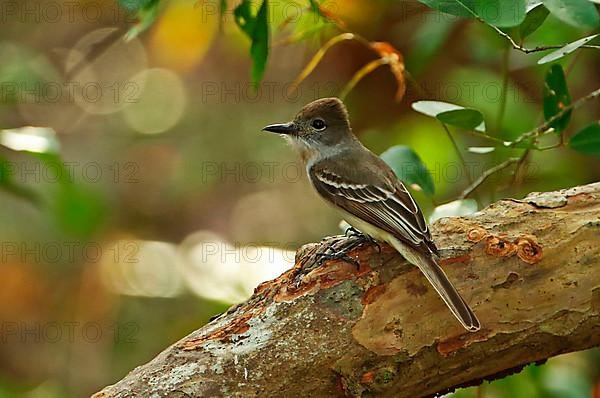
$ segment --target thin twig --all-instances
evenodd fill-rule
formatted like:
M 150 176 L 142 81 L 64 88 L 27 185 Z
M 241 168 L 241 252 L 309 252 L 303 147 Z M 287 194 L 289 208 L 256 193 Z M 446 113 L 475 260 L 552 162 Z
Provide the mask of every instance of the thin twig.
M 468 187 L 463 191 L 459 198 L 463 199 L 467 197 L 472 193 L 489 177 L 497 172 L 506 168 L 513 164 L 518 162 L 520 158 L 510 158 L 505 161 L 485 171 Z
M 507 145 L 508 142 L 498 138 L 485 134 L 479 132 L 475 130 L 465 130 L 467 133 L 477 137 L 483 138 L 502 144 L 503 147 Z
M 536 138 L 549 132 L 553 130 L 550 126 L 557 120 L 561 118 L 566 114 L 571 111 L 580 107 L 588 101 L 600 96 L 600 89 L 596 89 L 596 90 L 581 98 L 576 101 L 565 107 L 559 112 L 547 120 L 546 122 L 532 130 L 523 134 L 513 141 L 509 146 L 514 147 L 518 144 L 529 138 Z
M 355 86 L 367 75 L 373 71 L 380 66 L 384 65 L 388 63 L 384 58 L 380 58 L 372 61 L 367 64 L 355 73 L 349 82 L 345 86 L 339 95 L 340 99 L 344 99 Z
M 544 147 L 536 147 L 534 148 L 538 151 L 545 151 L 554 149 L 559 148 L 564 146 L 564 142 L 560 142 L 558 143 Z M 561 136 L 562 138 L 562 133 Z
M 478 386 L 477 385 L 476 394 L 476 398 L 483 398 L 484 396 L 484 385 L 482 384 Z
M 502 64 L 503 74 L 502 89 L 499 108 L 496 122 L 495 131 L 499 134 L 502 130 L 503 120 L 506 108 L 507 93 L 509 77 L 509 60 L 510 52 L 508 48 L 506 48 L 503 55 Z
M 573 56 L 571 61 L 565 69 L 565 77 L 568 78 L 574 67 L 576 63 L 580 56 L 581 52 L 575 52 L 574 56 Z
M 100 42 L 92 45 L 90 51 L 86 55 L 82 56 L 78 63 L 65 73 L 65 78 L 67 81 L 75 77 L 79 72 L 92 63 L 107 51 L 114 44 L 124 36 L 123 32 L 119 29 L 115 29 L 115 30 L 102 39 Z
M 466 164 L 466 162 L 457 144 L 448 128 L 445 123 L 441 122 L 440 122 L 442 125 L 447 134 L 447 135 L 451 142 L 457 155 L 459 158 L 466 173 L 468 181 L 471 185 L 472 181 L 472 177 Z
M 343 41 L 353 40 L 361 43 L 373 51 L 375 51 L 369 42 L 359 35 L 352 33 L 346 32 L 335 36 L 327 41 L 315 54 L 294 81 L 288 90 L 288 94 L 295 93 L 300 85 L 312 72 L 317 66 L 330 48 Z M 380 53 L 379 56 L 381 58 Z
M 565 46 L 566 44 L 561 45 L 557 45 L 537 46 L 533 48 L 527 48 L 522 46 L 515 42 L 513 38 L 508 34 L 497 27 L 488 23 L 479 17 L 475 14 L 474 14 L 478 20 L 491 27 L 500 35 L 508 40 L 513 48 L 526 54 L 554 49 L 559 49 Z M 596 45 L 583 45 L 578 48 L 596 49 L 600 49 L 600 46 Z
M 336 44 L 342 41 L 351 40 L 355 39 L 355 35 L 351 33 L 343 33 L 336 36 L 327 41 L 315 54 L 294 81 L 291 86 L 296 91 L 298 87 L 306 78 L 316 67 L 329 49 Z
M 527 48 L 515 42 L 515 40 L 507 33 L 503 31 L 499 28 L 489 23 L 482 18 L 472 10 L 470 8 L 463 5 L 463 6 L 474 18 L 495 30 L 497 33 L 508 40 L 513 48 L 522 52 L 526 54 L 554 49 L 559 49 L 565 46 L 567 44 L 559 45 L 555 45 L 539 46 L 532 48 Z M 600 46 L 596 45 L 583 45 L 578 48 L 583 48 L 600 49 Z
M 406 79 L 410 82 L 417 92 L 418 96 L 421 98 L 426 99 L 428 96 L 426 92 L 421 85 L 409 71 L 405 71 L 405 75 Z
M 511 186 L 516 186 L 520 184 L 521 182 L 521 170 L 523 167 L 529 154 L 530 154 L 531 148 L 526 148 L 523 152 L 519 158 L 517 165 L 513 174 L 513 177 L 511 182 Z

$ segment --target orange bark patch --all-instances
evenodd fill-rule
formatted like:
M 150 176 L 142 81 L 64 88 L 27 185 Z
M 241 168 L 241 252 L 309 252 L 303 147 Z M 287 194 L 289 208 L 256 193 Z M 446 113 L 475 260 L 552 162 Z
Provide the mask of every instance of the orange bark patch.
M 480 341 L 485 341 L 487 338 L 487 332 L 483 329 L 475 333 L 464 334 L 442 341 L 437 344 L 436 348 L 439 354 L 445 357 L 451 354 L 460 349 L 468 347 L 471 344 Z
M 542 252 L 542 248 L 537 242 L 533 236 L 523 236 L 516 239 L 517 251 L 517 256 L 523 261 L 529 264 L 534 264 L 540 261 L 543 256 Z
M 372 303 L 385 292 L 386 288 L 386 284 L 381 284 L 372 287 L 368 289 L 362 299 L 362 303 L 363 305 L 367 305 Z
M 341 283 L 346 280 L 355 278 L 363 275 L 373 270 L 362 261 L 358 271 L 354 265 L 341 260 L 332 260 L 316 268 L 304 275 L 291 279 L 287 283 L 280 287 L 279 291 L 273 299 L 277 302 L 291 301 L 301 296 L 308 294 L 312 294 L 319 290 L 333 287 Z
M 510 257 L 516 255 L 524 262 L 530 264 L 534 264 L 542 260 L 543 255 L 542 246 L 538 244 L 535 236 L 529 235 L 523 235 L 518 237 L 512 241 L 505 236 L 488 235 L 485 239 L 485 252 L 489 255 L 497 257 Z
M 517 248 L 516 244 L 510 241 L 504 237 L 495 236 L 491 235 L 493 236 L 488 236 L 485 240 L 486 246 L 485 250 L 487 254 L 497 257 L 508 257 L 512 256 L 517 253 Z
M 357 256 L 353 256 L 361 264 L 358 271 L 354 265 L 341 260 L 331 260 L 308 271 L 303 268 L 304 263 L 315 261 L 313 256 L 319 248 L 316 244 L 314 247 L 309 247 L 298 262 L 289 270 L 276 279 L 262 283 L 255 288 L 254 295 L 242 306 L 235 311 L 241 315 L 230 322 L 204 335 L 181 342 L 178 346 L 185 350 L 191 350 L 199 348 L 206 341 L 213 340 L 225 342 L 231 341 L 232 337 L 247 332 L 250 328 L 249 321 L 253 318 L 260 316 L 265 310 L 270 302 L 276 302 L 291 301 L 299 297 L 309 294 L 313 294 L 321 289 L 331 288 L 347 280 L 369 273 L 373 270 L 367 265 L 370 250 L 355 250 Z M 371 300 L 376 299 L 377 289 L 371 292 Z M 379 295 L 386 289 L 382 287 Z
M 239 335 L 249 330 L 248 321 L 255 315 L 252 313 L 247 313 L 235 319 L 230 323 L 210 333 L 197 338 L 192 339 L 182 342 L 179 347 L 187 351 L 199 348 L 202 343 L 209 340 L 216 340 L 224 342 L 230 341 L 230 338 L 234 335 Z
M 471 260 L 471 259 L 470 255 L 466 254 L 461 256 L 442 259 L 439 260 L 439 264 L 443 266 L 458 263 L 468 264 Z
M 569 204 L 574 204 L 587 203 L 589 202 L 591 197 L 589 193 L 581 192 L 583 193 L 576 194 L 568 197 L 568 200 Z
M 523 235 L 513 240 L 511 240 L 505 236 L 489 234 L 484 228 L 478 226 L 467 231 L 467 240 L 471 242 L 477 243 L 483 240 L 485 241 L 485 252 L 489 255 L 497 257 L 510 257 L 516 254 L 521 260 L 529 264 L 534 264 L 538 262 L 542 259 L 542 247 L 537 242 L 535 236 L 529 235 Z M 581 195 L 576 195 L 571 198 L 575 198 Z
M 467 239 L 468 241 L 476 243 L 488 236 L 488 233 L 484 228 L 480 227 L 476 227 L 474 228 L 473 228 L 467 232 Z
M 375 378 L 375 372 L 373 371 L 369 371 L 367 372 L 366 372 L 361 376 L 360 383 L 368 385 L 373 383 Z
M 337 391 L 340 396 L 346 396 L 347 390 L 345 386 L 343 378 L 341 375 L 337 375 L 335 382 L 335 386 Z

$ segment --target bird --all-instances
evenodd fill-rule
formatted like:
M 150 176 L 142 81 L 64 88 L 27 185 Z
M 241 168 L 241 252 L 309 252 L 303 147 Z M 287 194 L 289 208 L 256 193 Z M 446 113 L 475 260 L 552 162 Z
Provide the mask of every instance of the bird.
M 431 236 L 430 230 L 418 205 L 404 184 L 384 161 L 363 145 L 353 133 L 347 109 L 340 99 L 332 97 L 318 99 L 304 106 L 290 122 L 266 125 L 262 130 L 284 136 L 299 154 L 305 166 L 310 183 L 320 196 L 338 210 L 346 222 L 361 233 L 374 240 L 387 242 L 409 262 L 418 267 L 454 315 L 466 330 L 474 332 L 480 329 L 480 321 L 450 281 L 438 262 L 439 252 Z

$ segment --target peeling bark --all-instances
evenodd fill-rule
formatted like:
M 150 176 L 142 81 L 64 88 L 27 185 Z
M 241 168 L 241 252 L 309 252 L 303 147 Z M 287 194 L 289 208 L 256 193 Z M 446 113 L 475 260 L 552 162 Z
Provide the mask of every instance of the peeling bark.
M 360 267 L 337 260 L 318 265 L 316 254 L 328 247 L 338 247 L 355 238 L 335 237 L 302 247 L 297 254 L 295 266 L 279 277 L 258 286 L 249 300 L 232 308 L 215 320 L 169 347 L 150 362 L 137 368 L 120 381 L 96 394 L 93 398 L 124 397 L 322 397 L 343 396 L 420 397 L 448 391 L 511 373 L 530 363 L 542 361 L 555 355 L 600 346 L 600 182 L 557 192 L 531 194 L 523 200 L 502 200 L 471 216 L 441 219 L 432 226 L 433 237 L 441 252 L 443 268 L 482 322 L 482 329 L 474 334 L 465 331 L 415 267 L 408 264 L 388 246 L 382 244 L 380 252 L 368 243 L 360 245 L 349 254 L 360 262 Z

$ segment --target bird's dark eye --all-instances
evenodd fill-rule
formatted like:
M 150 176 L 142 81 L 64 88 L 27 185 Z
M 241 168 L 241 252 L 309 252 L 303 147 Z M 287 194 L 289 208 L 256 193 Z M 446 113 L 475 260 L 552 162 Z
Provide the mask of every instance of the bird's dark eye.
M 312 127 L 317 130 L 320 131 L 324 130 L 326 127 L 324 120 L 320 119 L 314 119 L 311 124 Z

